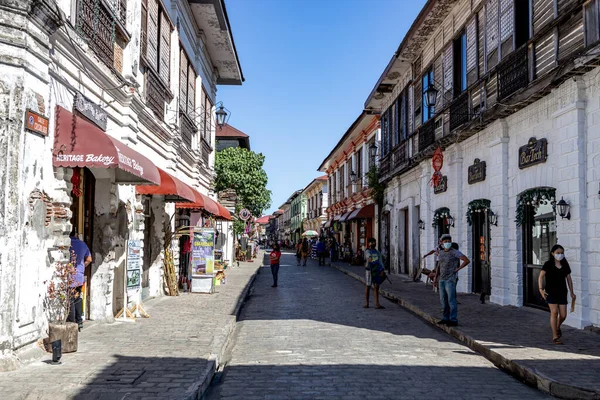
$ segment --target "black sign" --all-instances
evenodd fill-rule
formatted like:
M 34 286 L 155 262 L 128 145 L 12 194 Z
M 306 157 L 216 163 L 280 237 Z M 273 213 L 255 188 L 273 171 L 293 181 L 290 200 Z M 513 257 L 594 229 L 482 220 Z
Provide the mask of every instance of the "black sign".
M 448 187 L 447 184 L 447 176 L 444 175 L 440 180 L 438 184 L 439 185 L 434 186 L 434 194 L 438 194 L 441 193 L 446 192 Z
M 101 107 L 94 103 L 78 92 L 75 96 L 74 104 L 74 108 L 80 113 L 93 123 L 105 131 L 107 127 L 107 114 Z
M 468 183 L 471 184 L 484 181 L 486 178 L 486 161 L 481 162 L 478 158 L 474 160 L 474 164 L 468 167 Z
M 523 169 L 534 165 L 546 162 L 547 158 L 547 142 L 546 138 L 538 140 L 534 137 L 529 139 L 528 144 L 520 147 L 519 150 L 519 159 L 518 163 L 519 169 Z

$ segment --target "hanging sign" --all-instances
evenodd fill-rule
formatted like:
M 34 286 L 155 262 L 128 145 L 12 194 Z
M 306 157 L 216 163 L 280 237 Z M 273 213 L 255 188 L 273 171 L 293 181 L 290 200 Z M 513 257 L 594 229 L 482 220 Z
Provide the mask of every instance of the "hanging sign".
M 240 210 L 239 215 L 242 220 L 247 221 L 252 215 L 250 211 L 244 208 L 245 209 Z
M 32 132 L 39 134 L 45 137 L 48 136 L 49 119 L 46 117 L 27 108 L 25 115 L 25 129 Z
M 523 169 L 534 165 L 546 162 L 547 158 L 547 139 L 543 138 L 543 139 L 538 140 L 534 137 L 530 137 L 528 144 L 520 147 L 518 157 L 518 163 L 519 169 Z
M 205 275 L 214 273 L 214 247 L 215 231 L 211 228 L 194 228 L 193 233 L 191 259 L 192 277 Z
M 137 240 L 127 240 L 127 289 L 139 289 L 141 281 L 141 251 L 142 247 L 141 245 L 141 241 Z
M 106 131 L 107 125 L 107 113 L 98 105 L 88 99 L 82 94 L 78 92 L 75 96 L 74 103 L 74 109 L 76 110 L 84 116 L 90 121 L 99 127 L 104 131 Z
M 434 173 L 431 180 L 431 186 L 436 187 L 439 185 L 442 178 L 441 170 L 443 166 L 443 152 L 440 146 L 435 151 L 432 158 L 432 166 L 434 170 Z
M 471 184 L 484 181 L 486 178 L 486 161 L 481 161 L 477 157 L 474 161 L 474 164 L 468 167 L 468 183 Z
M 434 194 L 439 194 L 447 191 L 447 176 L 443 175 L 445 176 L 442 176 L 437 185 L 434 186 Z

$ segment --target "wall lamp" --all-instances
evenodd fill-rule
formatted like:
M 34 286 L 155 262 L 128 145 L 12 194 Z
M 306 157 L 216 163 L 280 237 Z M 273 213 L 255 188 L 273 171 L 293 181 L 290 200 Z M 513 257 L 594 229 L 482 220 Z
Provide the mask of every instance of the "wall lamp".
M 216 112 L 216 118 L 217 126 L 218 124 L 220 130 L 222 130 L 223 126 L 227 123 L 230 117 L 231 113 L 224 106 L 222 100 L 215 105 L 219 107 L 218 108 Z
M 561 200 L 557 202 L 556 206 L 559 216 L 563 219 L 567 218 L 566 219 L 570 220 L 571 217 L 570 212 L 570 205 L 565 201 L 563 197 L 561 197 Z
M 418 225 L 420 230 L 425 230 L 425 222 L 420 219 L 419 218 Z
M 491 210 L 489 210 L 488 215 L 488 220 L 491 226 L 492 225 L 497 226 L 498 224 L 498 218 L 496 214 Z

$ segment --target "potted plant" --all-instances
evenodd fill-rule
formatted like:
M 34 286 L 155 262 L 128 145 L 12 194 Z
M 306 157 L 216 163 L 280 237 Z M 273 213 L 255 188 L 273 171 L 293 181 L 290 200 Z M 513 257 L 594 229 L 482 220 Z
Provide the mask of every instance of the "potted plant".
M 55 269 L 52 279 L 44 282 L 47 286 L 47 294 L 45 303 L 48 320 L 48 337 L 44 341 L 45 348 L 49 352 L 53 351 L 52 344 L 59 340 L 61 341 L 61 352 L 66 353 L 77 351 L 78 341 L 78 327 L 77 323 L 71 322 L 67 322 L 74 292 L 72 285 L 74 282 L 76 270 L 75 267 L 75 254 L 71 252 L 71 262 L 65 263 L 56 262 Z

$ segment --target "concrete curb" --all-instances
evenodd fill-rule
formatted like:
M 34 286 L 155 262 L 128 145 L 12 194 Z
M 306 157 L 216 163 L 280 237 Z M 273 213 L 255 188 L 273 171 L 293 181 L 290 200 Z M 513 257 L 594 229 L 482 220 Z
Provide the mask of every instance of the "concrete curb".
M 425 312 L 413 304 L 390 292 L 381 286 L 380 291 L 382 296 L 396 303 L 427 322 L 443 330 L 450 335 L 473 350 L 481 354 L 499 368 L 506 371 L 518 379 L 542 391 L 559 398 L 574 400 L 600 400 L 600 393 L 595 391 L 570 385 L 556 380 L 541 373 L 524 366 L 496 352 L 475 339 L 465 334 L 455 327 L 441 326 L 436 324 L 437 319 L 432 315 Z M 336 269 L 353 278 L 365 284 L 365 278 L 336 265 L 331 265 Z
M 232 315 L 230 316 L 228 321 L 223 328 L 223 332 L 222 339 L 212 348 L 208 358 L 208 365 L 200 376 L 200 378 L 186 393 L 182 400 L 201 400 L 208 389 L 214 377 L 221 365 L 221 361 L 229 344 L 243 306 L 249 296 L 250 291 L 263 264 L 262 262 L 255 267 L 257 268 L 240 294 Z M 261 259 L 263 255 L 259 253 L 257 260 Z

